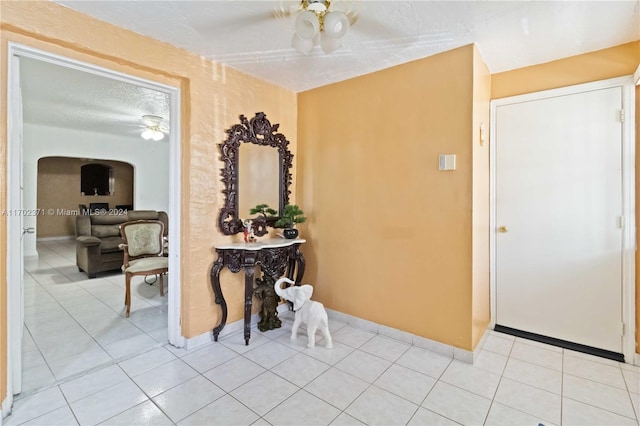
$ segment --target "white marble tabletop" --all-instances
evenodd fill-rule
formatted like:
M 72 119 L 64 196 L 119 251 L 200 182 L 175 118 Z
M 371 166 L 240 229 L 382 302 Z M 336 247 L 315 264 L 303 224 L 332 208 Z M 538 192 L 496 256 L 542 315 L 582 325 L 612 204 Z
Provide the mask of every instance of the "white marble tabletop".
M 307 240 L 300 238 L 291 239 L 281 238 L 265 238 L 252 243 L 239 242 L 233 243 L 226 243 L 215 245 L 215 249 L 232 249 L 236 250 L 240 249 L 245 250 L 260 250 L 266 248 L 274 248 L 292 246 L 290 245 L 305 243 Z

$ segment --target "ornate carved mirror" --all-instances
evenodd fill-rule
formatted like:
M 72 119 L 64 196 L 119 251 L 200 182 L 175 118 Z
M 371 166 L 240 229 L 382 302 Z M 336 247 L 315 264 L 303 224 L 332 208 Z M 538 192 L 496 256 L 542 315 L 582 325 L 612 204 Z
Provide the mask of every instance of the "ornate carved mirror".
M 223 234 L 232 235 L 243 231 L 242 219 L 252 218 L 254 232 L 258 237 L 267 234 L 267 226 L 272 226 L 278 217 L 268 218 L 261 216 L 251 217 L 249 210 L 259 204 L 265 203 L 281 212 L 289 201 L 292 160 L 293 156 L 288 149 L 289 142 L 283 134 L 277 132 L 279 124 L 271 124 L 263 112 L 259 112 L 249 121 L 244 115 L 240 115 L 240 123 L 234 125 L 226 131 L 228 138 L 218 145 L 221 153 L 220 160 L 224 162 L 221 174 L 224 185 L 223 193 L 225 197 L 223 206 L 220 211 L 218 223 Z

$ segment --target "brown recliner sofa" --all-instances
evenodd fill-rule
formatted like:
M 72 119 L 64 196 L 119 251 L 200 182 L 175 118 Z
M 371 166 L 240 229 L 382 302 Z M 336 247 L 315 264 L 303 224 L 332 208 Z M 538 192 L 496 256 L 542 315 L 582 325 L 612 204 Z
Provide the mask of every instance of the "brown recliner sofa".
M 80 215 L 76 217 L 76 261 L 79 271 L 87 273 L 89 278 L 95 278 L 97 273 L 112 270 L 120 270 L 123 264 L 123 251 L 119 247 L 123 242 L 120 233 L 120 224 L 135 220 L 161 220 L 164 224 L 164 233 L 166 238 L 168 231 L 168 217 L 165 211 L 145 210 L 131 210 L 124 214 L 105 215 L 100 214 Z

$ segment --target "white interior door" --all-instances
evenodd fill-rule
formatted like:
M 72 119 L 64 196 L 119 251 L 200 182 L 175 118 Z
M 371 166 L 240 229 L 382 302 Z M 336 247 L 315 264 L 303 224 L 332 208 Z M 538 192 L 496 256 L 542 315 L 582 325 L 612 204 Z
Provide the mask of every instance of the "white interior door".
M 23 234 L 23 210 L 22 137 L 22 99 L 20 87 L 20 61 L 17 55 L 9 54 L 9 68 L 8 129 L 9 140 L 7 156 L 8 160 L 7 193 L 7 234 L 8 238 L 7 263 L 7 271 L 8 285 L 7 289 L 8 307 L 8 318 L 15 318 L 19 321 L 10 321 L 8 332 L 8 373 L 9 377 L 8 390 L 9 397 L 22 391 L 22 350 L 24 281 Z
M 603 89 L 496 106 L 495 152 L 496 248 L 496 324 L 611 351 L 622 354 L 622 256 L 623 252 L 622 149 L 622 87 Z

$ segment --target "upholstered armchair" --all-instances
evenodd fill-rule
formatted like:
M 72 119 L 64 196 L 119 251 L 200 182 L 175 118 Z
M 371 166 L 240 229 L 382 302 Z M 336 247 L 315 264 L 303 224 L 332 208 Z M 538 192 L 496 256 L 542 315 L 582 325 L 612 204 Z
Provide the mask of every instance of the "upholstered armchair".
M 168 271 L 168 258 L 164 256 L 164 223 L 158 220 L 140 220 L 125 223 L 120 226 L 120 232 L 124 243 L 120 246 L 124 252 L 123 270 L 125 274 L 125 294 L 126 318 L 130 316 L 131 300 L 131 277 L 138 275 L 159 275 L 160 294 L 164 296 L 164 286 L 163 277 Z
M 120 246 L 123 242 L 120 232 L 120 225 L 126 222 L 138 220 L 158 220 L 164 223 L 164 231 L 166 237 L 168 229 L 168 217 L 165 211 L 145 210 L 129 210 L 126 214 L 103 215 L 85 214 L 76 216 L 76 261 L 79 270 L 87 273 L 89 278 L 94 278 L 99 273 L 114 270 L 121 270 L 123 263 L 123 252 Z

